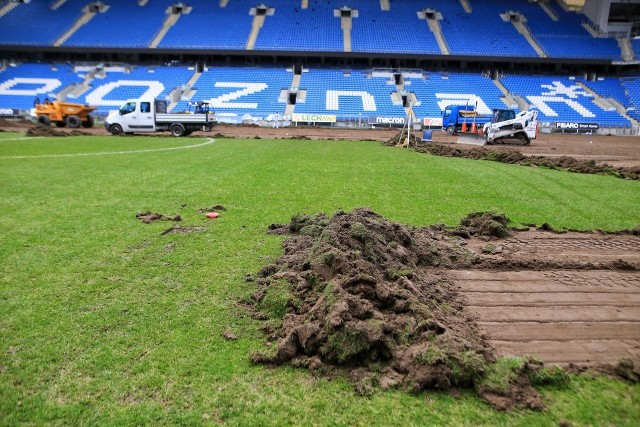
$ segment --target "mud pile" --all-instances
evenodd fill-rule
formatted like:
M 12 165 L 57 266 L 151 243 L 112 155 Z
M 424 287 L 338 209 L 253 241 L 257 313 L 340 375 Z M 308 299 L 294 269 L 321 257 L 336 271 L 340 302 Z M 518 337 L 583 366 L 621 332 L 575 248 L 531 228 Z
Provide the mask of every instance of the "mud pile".
M 68 132 L 56 130 L 56 129 L 46 126 L 34 126 L 29 128 L 26 132 L 26 136 L 40 136 L 49 137 L 53 136 L 58 137 L 76 136 L 80 136 L 93 135 L 90 133 L 86 132 L 75 129 Z
M 400 132 L 385 142 L 383 142 L 383 145 L 388 146 L 392 146 L 401 145 L 406 142 L 407 136 L 405 132 Z M 412 133 L 409 138 L 409 144 L 412 146 L 417 146 L 421 143 L 421 139 L 416 133 Z
M 33 126 L 33 123 L 25 119 L 21 119 L 11 120 L 3 118 L 0 118 L 0 127 L 24 127 Z
M 157 213 L 153 213 L 150 211 L 144 211 L 146 212 L 137 213 L 135 217 L 143 222 L 143 223 L 148 224 L 152 222 L 160 220 L 165 221 L 182 221 L 180 215 L 171 216 L 163 214 Z
M 534 156 L 526 156 L 514 149 L 490 149 L 474 147 L 472 148 L 463 148 L 440 144 L 434 144 L 415 146 L 416 151 L 440 156 L 465 158 L 477 160 L 490 160 L 504 163 L 528 166 L 545 167 L 551 169 L 565 170 L 571 172 L 591 174 L 608 175 L 625 179 L 636 180 L 640 180 L 640 172 L 639 168 L 618 168 L 605 164 L 598 164 L 592 160 L 578 160 L 569 156 L 556 157 Z
M 288 225 L 271 225 L 271 232 L 293 236 L 283 243 L 285 253 L 276 263 L 263 268 L 257 276 L 258 291 L 252 296 L 251 307 L 264 319 L 282 323 L 265 327 L 270 336 L 268 340 L 276 342 L 269 354 L 258 353 L 252 356 L 253 362 L 275 364 L 289 363 L 323 374 L 338 369 L 346 370 L 360 393 L 367 394 L 377 387 L 384 389 L 397 388 L 412 392 L 428 389 L 448 390 L 457 387 L 475 387 L 480 395 L 500 409 L 507 409 L 517 404 L 538 409 L 542 407 L 539 397 L 528 381 L 519 377 L 503 391 L 480 386 L 486 370 L 495 360 L 493 351 L 466 312 L 462 301 L 444 269 L 470 267 L 476 260 L 474 254 L 466 250 L 464 238 L 435 228 L 411 228 L 391 222 L 367 209 L 357 209 L 350 213 L 338 212 L 331 218 L 321 215 L 295 216 Z M 480 214 L 468 221 L 466 233 L 487 234 L 486 222 L 500 222 Z M 268 311 L 279 304 L 280 312 Z

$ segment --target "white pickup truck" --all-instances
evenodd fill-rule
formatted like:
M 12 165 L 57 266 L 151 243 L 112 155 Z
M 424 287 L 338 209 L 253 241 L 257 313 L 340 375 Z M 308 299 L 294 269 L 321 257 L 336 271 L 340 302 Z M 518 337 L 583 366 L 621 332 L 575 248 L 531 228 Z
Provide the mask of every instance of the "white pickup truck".
M 147 133 L 161 131 L 170 131 L 172 135 L 177 137 L 186 136 L 197 130 L 210 131 L 217 121 L 215 115 L 209 112 L 209 107 L 207 103 L 199 103 L 194 113 L 175 114 L 167 113 L 167 102 L 163 100 L 130 99 L 126 101 L 119 110 L 110 112 L 104 123 L 106 130 L 114 135 L 137 133 Z

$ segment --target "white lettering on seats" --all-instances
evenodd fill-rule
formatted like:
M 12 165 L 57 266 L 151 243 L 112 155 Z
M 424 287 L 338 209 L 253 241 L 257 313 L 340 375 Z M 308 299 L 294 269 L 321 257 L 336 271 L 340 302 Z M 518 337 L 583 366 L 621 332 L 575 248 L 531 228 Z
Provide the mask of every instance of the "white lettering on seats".
M 228 102 L 236 99 L 265 90 L 269 86 L 265 83 L 252 83 L 230 82 L 216 82 L 214 87 L 221 88 L 242 88 L 242 89 L 218 96 L 217 98 L 213 98 L 208 101 L 211 107 L 217 108 L 244 109 L 258 109 L 258 103 Z
M 120 107 L 127 99 L 115 100 L 104 100 L 104 97 L 116 88 L 125 87 L 147 87 L 147 90 L 138 98 L 145 99 L 154 99 L 160 95 L 164 91 L 165 87 L 161 82 L 157 81 L 127 80 L 119 80 L 105 84 L 98 87 L 86 96 L 86 102 L 91 105 L 110 106 Z
M 588 93 L 578 85 L 574 85 L 566 86 L 561 82 L 553 81 L 551 85 L 543 84 L 542 83 L 541 88 L 550 90 L 547 92 L 541 92 L 541 95 L 553 96 L 560 95 L 565 95 L 570 98 L 575 99 L 579 96 L 588 97 L 592 97 L 592 95 Z
M 35 78 L 15 77 L 17 78 L 10 79 L 0 84 L 0 95 L 14 95 L 35 96 L 39 94 L 47 94 L 51 92 L 62 84 L 60 80 L 56 79 L 42 78 Z M 14 89 L 12 88 L 20 84 L 31 85 L 39 85 L 41 86 L 30 89 Z
M 339 110 L 339 97 L 343 96 L 358 97 L 362 98 L 363 110 L 366 111 L 377 111 L 376 103 L 374 97 L 366 91 L 356 91 L 334 90 L 326 90 L 326 110 Z
M 527 99 L 538 109 L 545 115 L 551 117 L 557 117 L 558 113 L 547 104 L 551 102 L 559 103 L 563 103 L 571 108 L 581 115 L 581 116 L 591 118 L 597 116 L 575 100 L 556 96 L 527 96 Z

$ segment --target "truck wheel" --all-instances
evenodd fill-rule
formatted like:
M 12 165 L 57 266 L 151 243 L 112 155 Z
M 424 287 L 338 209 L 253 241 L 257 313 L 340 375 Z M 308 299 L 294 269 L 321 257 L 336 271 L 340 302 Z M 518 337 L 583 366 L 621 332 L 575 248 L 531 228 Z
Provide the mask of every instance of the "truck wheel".
M 45 115 L 39 115 L 37 119 L 38 124 L 39 124 L 43 126 L 50 126 L 51 121 L 49 117 Z
M 171 125 L 170 130 L 171 134 L 176 137 L 180 137 L 185 135 L 186 131 L 183 125 L 179 123 L 175 123 Z
M 82 123 L 82 122 L 79 116 L 75 115 L 71 115 L 66 118 L 66 122 L 69 127 L 74 129 L 80 127 Z
M 94 117 L 89 115 L 85 118 L 87 119 L 86 121 L 82 122 L 82 127 L 85 128 L 90 128 L 94 126 Z
M 123 133 L 123 129 L 122 128 L 119 124 L 114 124 L 109 127 L 109 132 L 113 135 L 120 135 Z
M 455 127 L 453 125 L 449 125 L 446 129 L 447 133 L 450 135 L 454 135 L 455 133 Z

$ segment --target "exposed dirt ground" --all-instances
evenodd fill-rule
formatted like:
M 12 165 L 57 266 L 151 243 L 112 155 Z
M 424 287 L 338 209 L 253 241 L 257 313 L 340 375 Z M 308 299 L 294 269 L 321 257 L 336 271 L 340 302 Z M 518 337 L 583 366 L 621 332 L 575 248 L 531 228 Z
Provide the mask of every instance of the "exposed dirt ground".
M 476 318 L 481 329 L 486 332 L 490 343 L 500 355 L 535 355 L 547 363 L 589 365 L 604 363 L 615 364 L 624 357 L 633 360 L 637 368 L 640 363 L 640 237 L 627 234 L 571 233 L 558 234 L 546 231 L 536 230 L 520 232 L 514 230 L 511 237 L 493 242 L 470 239 L 468 249 L 477 252 L 485 252 L 489 262 L 479 270 L 464 269 L 451 271 L 452 276 L 466 302 L 465 309 Z

